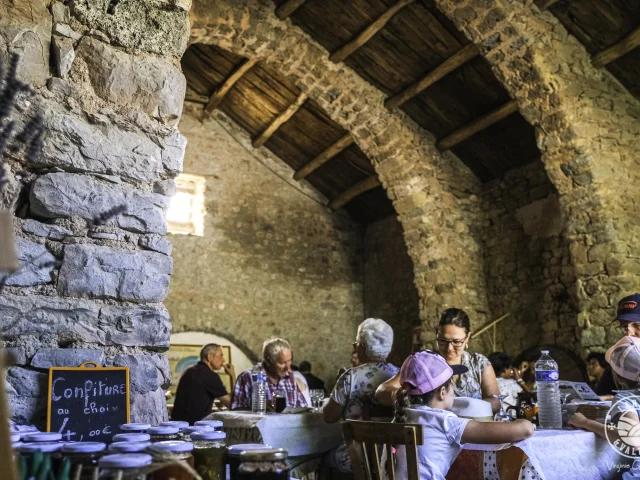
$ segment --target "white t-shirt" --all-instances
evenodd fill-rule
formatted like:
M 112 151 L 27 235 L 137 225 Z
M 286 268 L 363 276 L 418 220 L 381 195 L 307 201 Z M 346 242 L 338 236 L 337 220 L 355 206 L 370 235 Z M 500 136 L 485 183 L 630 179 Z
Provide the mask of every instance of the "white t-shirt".
M 424 444 L 418 447 L 419 479 L 438 480 L 444 480 L 452 464 L 462 449 L 461 439 L 469 419 L 461 419 L 452 412 L 425 406 L 418 406 L 407 410 L 407 418 L 406 423 L 423 424 Z M 397 462 L 395 471 L 396 477 L 400 480 L 408 478 L 407 471 L 405 446 L 399 446 L 396 455 Z

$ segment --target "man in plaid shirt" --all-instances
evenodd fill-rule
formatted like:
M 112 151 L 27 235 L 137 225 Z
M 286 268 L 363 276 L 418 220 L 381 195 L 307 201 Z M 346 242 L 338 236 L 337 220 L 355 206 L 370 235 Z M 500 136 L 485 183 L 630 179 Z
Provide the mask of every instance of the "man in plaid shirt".
M 308 406 L 304 397 L 297 385 L 291 368 L 292 360 L 292 353 L 290 344 L 285 340 L 278 338 L 265 341 L 263 348 L 263 366 L 267 374 L 267 401 L 271 400 L 278 391 L 286 396 L 286 407 L 304 407 Z M 238 376 L 235 386 L 231 408 L 242 410 L 251 409 L 252 393 L 252 384 L 251 369 L 247 369 Z

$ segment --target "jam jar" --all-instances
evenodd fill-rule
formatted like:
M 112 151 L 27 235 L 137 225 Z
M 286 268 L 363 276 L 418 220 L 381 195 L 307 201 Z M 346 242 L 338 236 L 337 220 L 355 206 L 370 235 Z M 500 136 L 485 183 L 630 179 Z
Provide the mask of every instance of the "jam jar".
M 154 457 L 154 461 L 161 463 L 168 460 L 183 462 L 193 468 L 194 467 L 193 446 L 192 442 L 178 441 L 163 441 L 152 444 L 148 451 Z M 153 472 L 150 476 L 150 480 L 192 480 L 192 476 L 186 469 L 174 464 L 162 468 Z
M 133 442 L 145 442 L 150 441 L 150 435 L 146 433 L 120 433 L 122 434 L 117 434 L 113 436 L 113 441 L 116 442 L 126 441 Z
M 215 431 L 212 427 L 204 425 L 199 425 L 201 426 L 190 426 L 183 429 L 183 440 L 187 441 L 191 441 L 191 434 L 195 432 L 204 431 Z
M 108 448 L 108 452 L 119 453 L 138 453 L 145 452 L 147 448 L 152 444 L 148 441 L 144 442 L 126 441 L 118 441 L 110 444 Z
M 222 430 L 223 424 L 223 422 L 218 420 L 201 420 L 196 422 L 195 421 L 194 426 L 209 426 L 215 429 L 216 430 Z
M 137 471 L 146 467 L 152 463 L 152 456 L 148 454 L 132 453 L 125 453 L 123 454 L 112 454 L 103 456 L 99 461 L 99 465 L 101 472 L 101 480 L 108 479 L 121 479 L 124 477 L 128 479 L 146 479 L 146 474 L 142 473 L 136 475 Z
M 230 480 L 237 480 L 238 476 L 238 470 L 240 463 L 240 453 L 244 451 L 256 450 L 260 450 L 271 449 L 271 446 L 262 444 L 237 444 L 228 447 L 227 451 L 230 477 Z
M 226 443 L 225 445 L 226 433 L 211 429 L 210 430 L 193 432 L 191 436 L 194 446 L 193 452 L 196 470 L 204 480 L 225 480 L 226 476 Z
M 69 458 L 71 465 L 71 478 L 81 480 L 90 480 L 97 477 L 98 463 L 99 459 L 104 455 L 106 448 L 106 444 L 101 442 L 71 442 L 65 444 L 61 450 L 63 459 Z
M 157 442 L 164 441 L 180 440 L 179 430 L 177 427 L 169 426 L 158 426 L 152 427 L 145 432 L 150 435 L 150 441 L 153 443 Z
M 278 449 L 252 450 L 241 452 L 240 457 L 241 463 L 238 469 L 238 480 L 290 480 L 290 474 L 289 468 L 286 463 L 288 454 L 286 450 L 280 448 Z
M 151 426 L 150 424 L 140 423 L 126 423 L 128 424 L 123 424 L 119 427 L 122 433 L 145 433 Z
M 45 454 L 50 454 L 53 471 L 58 472 L 61 465 L 62 456 L 60 451 L 64 443 L 54 441 L 52 442 L 35 442 L 23 443 L 15 448 L 22 459 L 23 457 L 28 465 L 31 463 L 31 458 L 35 452 L 40 451 Z
M 167 422 L 162 422 L 158 425 L 163 426 L 168 426 L 175 427 L 179 429 L 179 436 L 181 440 L 184 440 L 184 429 L 190 426 L 188 422 L 184 421 L 165 421 Z

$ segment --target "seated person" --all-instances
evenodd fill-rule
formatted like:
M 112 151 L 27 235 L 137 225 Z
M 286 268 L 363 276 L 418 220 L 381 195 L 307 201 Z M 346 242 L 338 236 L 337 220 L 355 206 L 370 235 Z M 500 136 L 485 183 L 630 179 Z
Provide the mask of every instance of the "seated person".
M 494 370 L 501 395 L 508 395 L 503 401 L 507 406 L 516 406 L 518 394 L 523 391 L 524 381 L 520 376 L 518 370 L 511 367 L 511 359 L 506 353 L 500 352 L 493 352 L 488 358 Z
M 191 424 L 204 418 L 211 413 L 214 400 L 219 399 L 222 404 L 228 408 L 232 400 L 216 371 L 222 368 L 230 375 L 233 382 L 235 374 L 234 367 L 224 363 L 224 355 L 221 347 L 216 344 L 206 344 L 200 352 L 200 361 L 195 365 L 187 369 L 180 378 L 176 393 L 173 409 L 171 413 L 171 419 L 175 421 L 186 421 Z
M 615 388 L 612 372 L 605 358 L 605 354 L 601 352 L 591 352 L 587 357 L 587 371 L 591 386 L 596 394 L 601 396 L 610 395 Z
M 400 371 L 399 378 L 401 387 L 396 394 L 395 407 L 395 423 L 422 424 L 424 434 L 423 445 L 418 447 L 419 476 L 421 479 L 444 480 L 452 464 L 462 449 L 462 443 L 489 444 L 514 443 L 530 437 L 536 428 L 529 420 L 521 419 L 511 422 L 480 422 L 460 418 L 450 411 L 455 397 L 452 376 L 466 373 L 469 368 L 463 365 L 449 365 L 441 355 L 427 350 L 411 355 L 404 363 Z M 407 479 L 406 451 L 404 446 L 398 446 L 395 475 L 398 480 Z
M 311 363 L 307 361 L 302 361 L 300 364 L 300 372 L 305 378 L 307 382 L 309 389 L 325 390 L 325 385 L 323 380 L 316 376 L 311 373 Z
M 262 364 L 267 375 L 267 401 L 271 400 L 276 392 L 284 391 L 286 398 L 286 407 L 306 407 L 308 404 L 298 386 L 291 368 L 292 362 L 292 352 L 290 344 L 285 339 L 275 338 L 264 342 L 262 355 L 263 359 Z M 231 409 L 250 410 L 252 398 L 252 382 L 251 369 L 247 369 L 238 376 L 235 386 Z
M 393 342 L 393 329 L 383 320 L 370 318 L 361 323 L 358 328 L 355 345 L 360 361 L 360 365 L 346 371 L 339 379 L 330 397 L 329 401 L 323 410 L 323 415 L 326 422 L 331 423 L 346 419 L 362 419 L 363 401 L 365 397 L 372 405 L 380 405 L 374 398 L 375 390 L 380 384 L 393 376 L 398 372 L 398 368 L 385 361 L 391 350 Z M 335 468 L 344 473 L 351 473 L 351 464 L 346 445 L 343 441 L 342 444 L 327 454 L 327 462 L 330 467 Z

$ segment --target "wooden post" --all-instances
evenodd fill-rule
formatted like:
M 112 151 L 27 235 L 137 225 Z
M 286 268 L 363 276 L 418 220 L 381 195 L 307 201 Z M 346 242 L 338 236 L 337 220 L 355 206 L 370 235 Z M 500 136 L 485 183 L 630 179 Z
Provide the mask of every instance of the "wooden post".
M 341 193 L 330 202 L 329 206 L 332 210 L 336 210 L 342 207 L 356 197 L 381 185 L 380 182 L 376 176 L 371 176 L 354 185 Z
M 441 79 L 449 73 L 463 65 L 480 54 L 480 49 L 474 43 L 464 47 L 447 59 L 437 67 L 426 75 L 421 79 L 385 101 L 386 108 L 390 110 L 399 107 Z
M 284 20 L 293 13 L 307 1 L 305 0 L 287 0 L 275 10 L 276 15 L 280 20 Z
M 613 62 L 630 52 L 632 50 L 640 46 L 640 26 L 627 36 L 612 46 L 593 56 L 592 63 L 595 67 L 601 67 Z
M 288 107 L 285 111 L 278 115 L 266 129 L 255 139 L 251 142 L 254 148 L 259 148 L 276 132 L 278 128 L 292 117 L 307 99 L 307 94 L 301 93 L 293 104 Z
M 8 480 L 17 480 L 18 478 L 16 465 L 13 459 L 13 453 L 10 439 L 9 424 L 9 414 L 7 397 L 5 385 L 5 351 L 0 347 L 0 439 L 0 471 L 2 471 L 2 478 Z
M 408 5 L 414 2 L 416 0 L 399 0 L 396 4 L 391 7 L 364 30 L 347 43 L 330 55 L 329 59 L 333 62 L 337 63 L 345 60 L 350 55 L 366 43 L 381 30 L 382 30 L 395 14 Z
M 19 268 L 19 263 L 16 251 L 13 224 L 13 220 L 14 216 L 12 212 L 8 211 L 0 211 L 0 278 L 13 272 Z M 0 169 L 4 167 L 0 165 Z
M 330 146 L 312 160 L 296 171 L 293 178 L 296 180 L 301 180 L 305 178 L 314 171 L 336 156 L 354 143 L 354 141 L 350 134 L 347 134 Z
M 517 111 L 518 107 L 515 100 L 511 100 L 499 108 L 477 119 L 448 135 L 436 143 L 437 148 L 443 151 L 454 147 L 473 135 L 487 128 Z
M 219 106 L 225 96 L 243 75 L 247 72 L 257 63 L 257 59 L 247 59 L 242 62 L 213 94 L 204 110 L 204 114 L 208 114 Z

